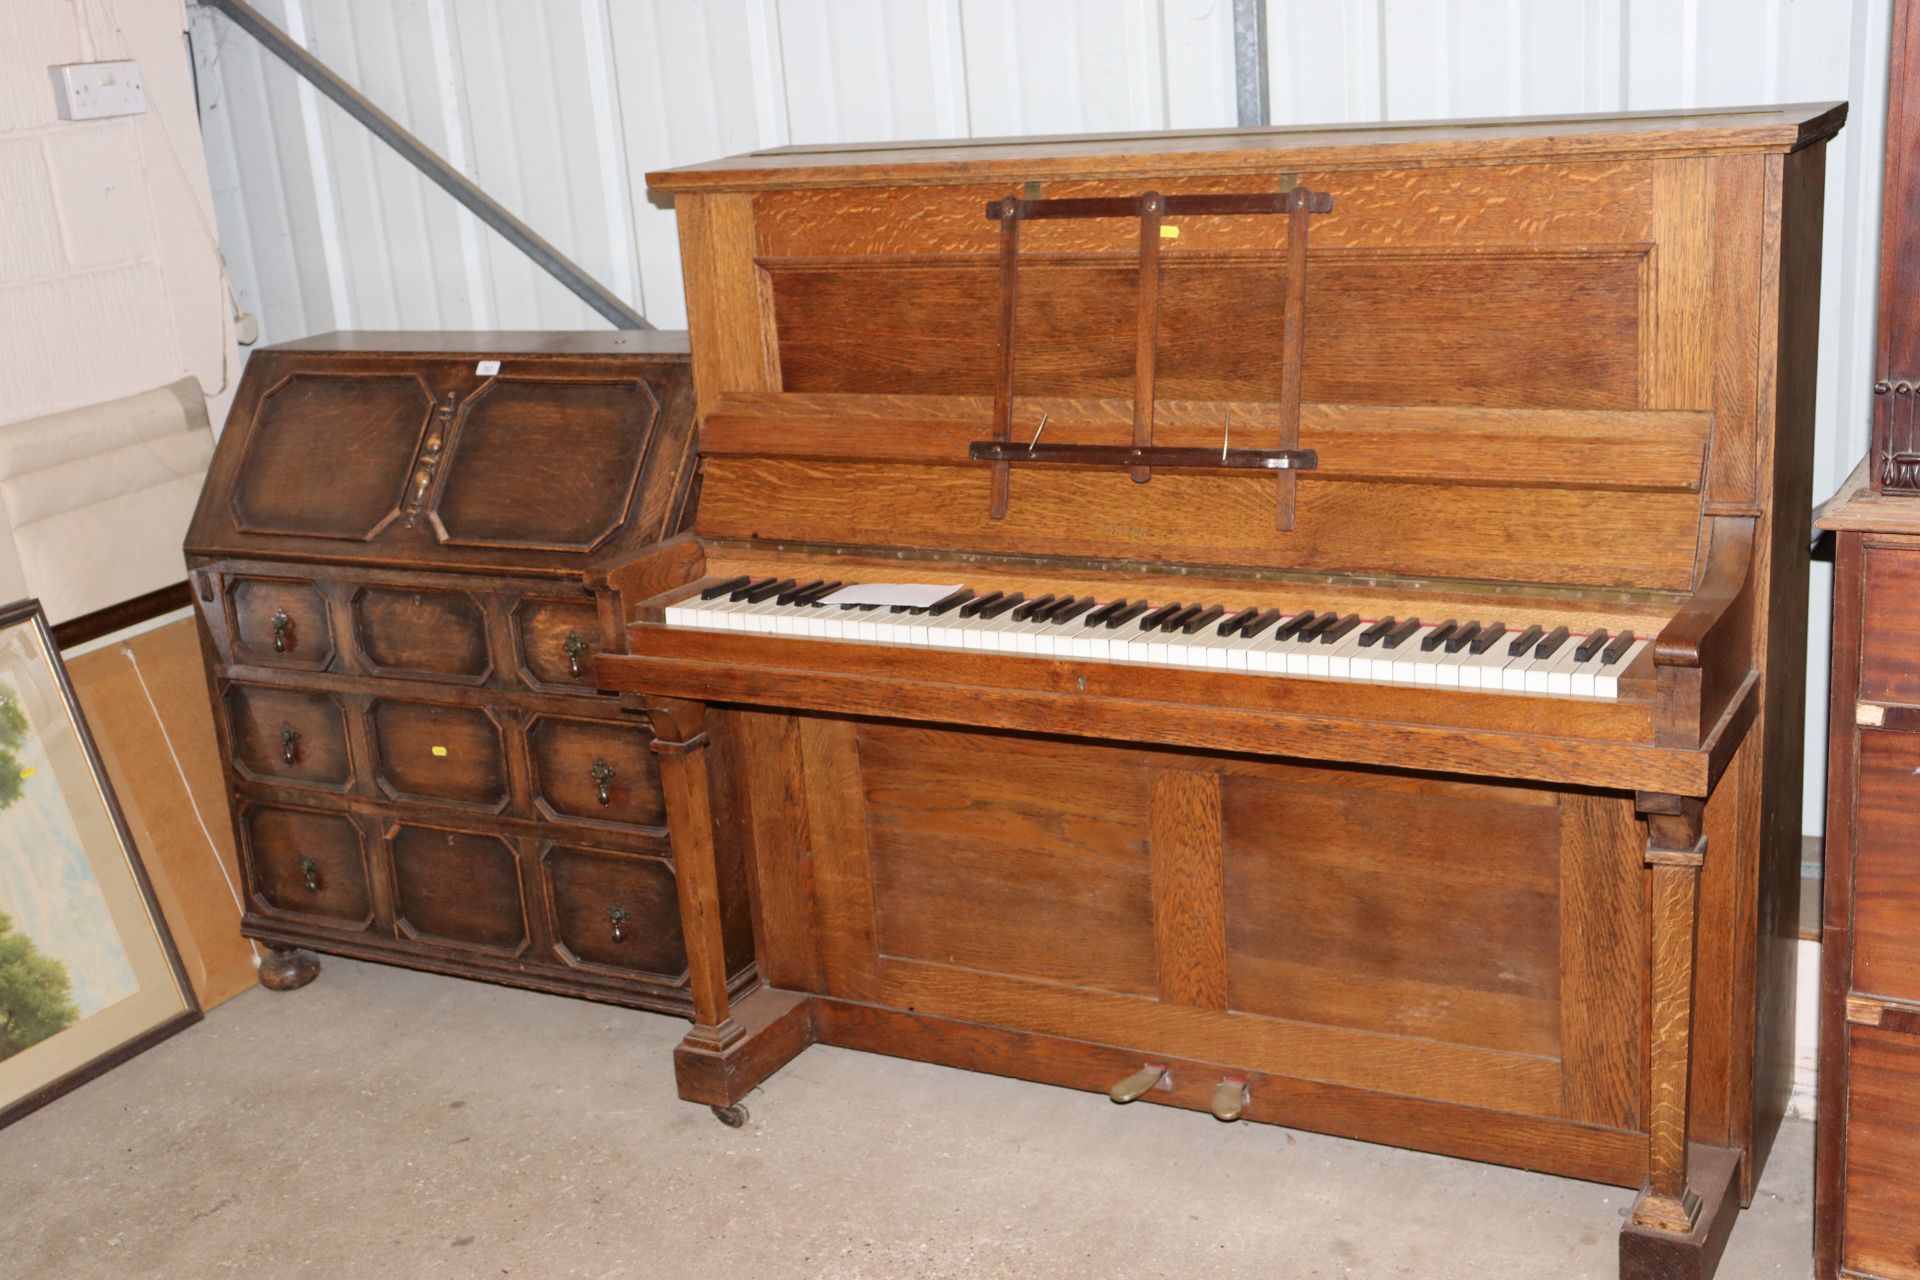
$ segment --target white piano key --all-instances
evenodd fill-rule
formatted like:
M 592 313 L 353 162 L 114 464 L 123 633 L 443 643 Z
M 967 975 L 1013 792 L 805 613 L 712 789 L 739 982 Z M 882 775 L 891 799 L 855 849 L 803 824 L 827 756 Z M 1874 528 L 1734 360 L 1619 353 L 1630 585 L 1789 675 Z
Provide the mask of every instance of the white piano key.
M 1595 678 L 1595 696 L 1604 698 L 1617 699 L 1619 695 L 1619 677 L 1649 645 L 1649 640 L 1641 639 L 1636 641 L 1617 662 L 1605 665 Z

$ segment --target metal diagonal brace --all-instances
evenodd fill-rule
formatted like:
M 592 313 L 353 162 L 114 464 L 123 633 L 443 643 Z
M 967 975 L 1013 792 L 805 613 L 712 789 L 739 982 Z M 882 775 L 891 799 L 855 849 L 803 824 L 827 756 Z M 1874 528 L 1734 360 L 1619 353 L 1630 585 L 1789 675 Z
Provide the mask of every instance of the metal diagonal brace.
M 644 317 L 523 222 L 244 0 L 198 0 L 202 7 L 215 9 L 249 34 L 449 194 L 617 328 L 631 330 L 654 329 Z

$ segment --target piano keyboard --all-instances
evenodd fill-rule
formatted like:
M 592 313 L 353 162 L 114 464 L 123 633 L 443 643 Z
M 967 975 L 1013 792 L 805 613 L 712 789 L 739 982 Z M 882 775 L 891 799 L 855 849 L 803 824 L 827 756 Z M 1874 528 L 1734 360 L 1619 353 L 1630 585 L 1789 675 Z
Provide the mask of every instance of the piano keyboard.
M 1370 618 L 1338 611 L 1246 609 L 1231 613 L 1219 605 L 1139 600 L 960 590 L 928 608 L 822 604 L 822 600 L 852 583 L 739 577 L 715 584 L 665 610 L 666 625 L 901 646 L 1001 652 L 1092 661 L 1194 667 L 1268 674 L 1610 699 L 1618 698 L 1619 677 L 1650 643 L 1630 631 L 1574 633 L 1564 627 L 1453 618 L 1429 622 L 1413 616 Z

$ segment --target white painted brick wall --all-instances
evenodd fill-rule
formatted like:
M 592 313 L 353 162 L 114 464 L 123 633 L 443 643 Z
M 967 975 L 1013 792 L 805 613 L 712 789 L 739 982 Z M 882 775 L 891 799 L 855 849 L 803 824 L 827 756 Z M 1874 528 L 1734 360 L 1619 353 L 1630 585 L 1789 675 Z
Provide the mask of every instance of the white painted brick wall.
M 144 392 L 190 375 L 206 391 L 213 423 L 223 421 L 240 361 L 233 343 L 187 54 L 182 0 L 141 0 L 80 4 L 67 0 L 0 0 L 0 427 Z M 26 575 L 13 543 L 14 514 L 0 508 L 0 602 L 33 593 L 100 607 L 114 599 L 93 599 L 90 577 L 125 592 L 125 555 L 151 560 L 153 580 L 143 590 L 178 580 L 183 570 L 166 540 L 176 541 L 192 494 L 182 489 L 159 510 L 150 494 L 128 495 L 125 549 L 90 544 L 68 564 Z M 79 123 L 58 120 L 48 67 L 64 63 L 121 59 L 140 62 L 150 106 L 144 115 Z M 60 583 L 33 581 L 57 571 Z

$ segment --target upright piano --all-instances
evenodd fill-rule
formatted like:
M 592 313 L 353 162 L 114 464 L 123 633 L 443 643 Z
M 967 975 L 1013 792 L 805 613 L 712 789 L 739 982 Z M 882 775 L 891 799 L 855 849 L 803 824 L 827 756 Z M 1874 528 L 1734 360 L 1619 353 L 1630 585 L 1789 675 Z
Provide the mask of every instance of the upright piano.
M 595 679 L 651 720 L 669 814 L 695 1019 L 676 1056 L 679 1092 L 737 1122 L 744 1094 L 818 1041 L 1107 1093 L 1115 1099 L 1320 1131 L 1638 1189 L 1619 1247 L 1623 1277 L 1707 1276 L 1762 1167 L 1789 1090 L 1801 776 L 1802 681 L 1824 150 L 1846 108 L 1829 105 L 1685 114 L 780 149 L 650 176 L 678 211 L 698 402 L 701 487 L 695 528 L 608 575 L 630 653 L 595 658 Z M 749 897 L 758 985 L 730 996 L 725 921 Z

